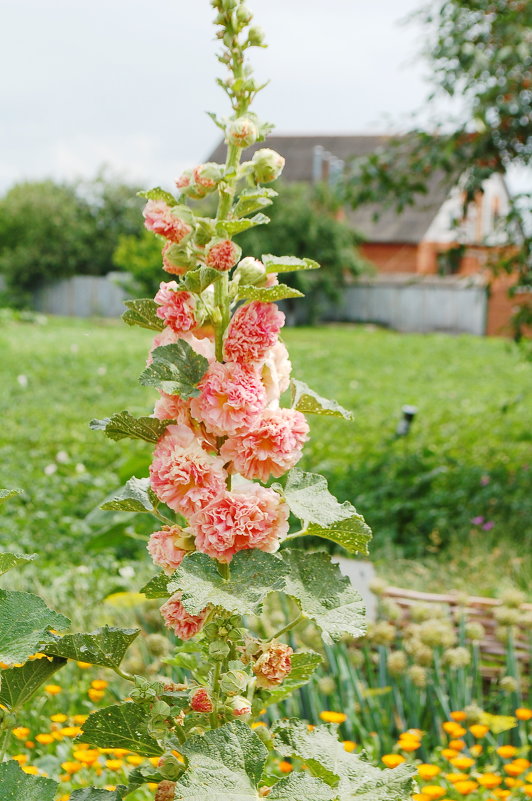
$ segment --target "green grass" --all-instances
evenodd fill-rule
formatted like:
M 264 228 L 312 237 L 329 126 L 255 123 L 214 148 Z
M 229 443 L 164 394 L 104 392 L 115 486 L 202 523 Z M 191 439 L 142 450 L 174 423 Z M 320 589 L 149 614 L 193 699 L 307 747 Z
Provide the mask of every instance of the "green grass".
M 372 549 L 379 571 L 398 584 L 435 589 L 458 587 L 488 592 L 503 583 L 514 582 L 525 586 L 530 575 L 530 532 L 528 528 L 530 487 L 526 465 L 530 457 L 530 369 L 506 341 L 464 336 L 404 335 L 361 327 L 339 326 L 285 331 L 296 375 L 324 395 L 334 398 L 356 414 L 352 424 L 330 418 L 312 419 L 312 436 L 301 466 L 326 475 L 340 500 L 350 499 L 373 526 L 375 537 Z M 145 475 L 151 448 L 141 442 L 112 442 L 88 428 L 88 420 L 125 408 L 135 414 L 149 413 L 155 393 L 137 384 L 151 336 L 146 330 L 130 329 L 115 321 L 102 322 L 50 318 L 44 326 L 7 321 L 0 336 L 0 411 L 3 423 L 0 444 L 0 486 L 24 488 L 23 498 L 6 504 L 1 521 L 1 546 L 38 551 L 49 561 L 85 563 L 89 541 L 99 546 L 112 545 L 119 558 L 139 554 L 150 522 L 133 516 L 124 537 L 123 521 L 96 512 L 88 524 L 84 519 L 106 495 L 132 475 Z M 417 405 L 418 412 L 409 437 L 397 439 L 393 435 L 404 403 Z M 494 524 L 488 532 L 470 522 L 477 515 Z M 108 558 L 103 552 L 90 550 L 92 561 Z

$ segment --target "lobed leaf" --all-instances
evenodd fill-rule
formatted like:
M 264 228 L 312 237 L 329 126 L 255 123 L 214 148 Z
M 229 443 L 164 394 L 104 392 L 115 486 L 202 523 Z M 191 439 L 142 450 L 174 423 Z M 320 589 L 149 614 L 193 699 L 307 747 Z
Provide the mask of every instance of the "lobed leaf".
M 70 801 L 122 801 L 122 800 L 127 789 L 124 785 L 119 785 L 113 790 L 109 790 L 94 788 L 95 787 L 75 790 L 70 797 Z
M 54 780 L 48 778 L 26 774 L 14 759 L 0 763 L 0 784 L 2 801 L 54 801 L 58 785 Z
M 43 683 L 62 667 L 66 664 L 66 659 L 52 657 L 52 658 L 43 658 L 29 661 L 20 667 L 15 667 L 2 671 L 1 675 L 0 696 L 0 703 L 12 710 L 16 710 L 23 706 L 34 694 Z
M 188 342 L 181 340 L 176 343 L 158 347 L 152 352 L 153 361 L 151 365 L 146 368 L 139 378 L 140 383 L 145 386 L 153 386 L 168 394 L 177 394 L 185 400 L 200 394 L 197 385 L 204 375 L 208 367 L 208 360 L 203 356 L 195 352 Z
M 131 326 L 136 325 L 151 330 L 162 331 L 165 326 L 164 322 L 156 315 L 157 305 L 153 299 L 149 298 L 145 299 L 136 299 L 123 301 L 128 308 L 122 315 L 122 319 L 127 325 Z
M 270 287 L 262 287 L 242 285 L 238 289 L 238 299 L 242 299 L 252 301 L 273 302 L 289 298 L 295 298 L 304 297 L 303 293 L 296 289 L 284 284 L 277 284 Z
M 178 290 L 183 290 L 199 294 L 215 282 L 221 277 L 221 273 L 216 269 L 202 265 L 197 269 L 188 271 L 183 278 L 178 286 Z
M 324 639 L 328 644 L 344 635 L 359 637 L 365 633 L 365 612 L 361 597 L 351 584 L 349 579 L 342 575 L 337 564 L 331 562 L 330 555 L 322 552 L 310 553 L 300 550 L 285 549 L 280 554 L 289 571 L 285 581 L 284 592 L 296 600 L 305 616 L 315 621 L 321 630 Z
M 63 629 L 70 625 L 70 620 L 64 616 L 48 608 L 43 600 L 34 594 L 22 592 L 0 590 L 0 620 L 2 624 L 0 630 L 0 661 L 9 665 L 23 663 L 33 654 L 38 651 L 39 644 L 47 637 L 50 628 Z
M 262 261 L 266 267 L 267 273 L 278 273 L 296 271 L 320 269 L 320 265 L 314 260 L 307 258 L 301 259 L 290 256 L 277 257 L 270 254 L 266 254 L 262 256 Z
M 168 589 L 168 585 L 172 578 L 164 573 L 160 573 L 151 579 L 141 588 L 140 592 L 148 599 L 168 598 L 171 594 Z
M 291 384 L 291 389 L 292 407 L 303 413 L 311 413 L 315 414 L 342 417 L 347 420 L 352 420 L 353 416 L 351 412 L 340 405 L 336 401 L 323 398 L 302 381 L 292 379 Z
M 150 484 L 148 478 L 140 478 L 132 477 L 117 493 L 112 499 L 102 504 L 100 508 L 107 511 L 146 512 L 152 512 L 154 507 L 150 493 Z
M 308 682 L 319 665 L 322 661 L 321 655 L 311 651 L 299 651 L 291 657 L 292 668 L 290 673 L 283 681 L 279 687 L 267 691 L 267 695 L 260 702 L 261 706 L 273 704 L 276 704 L 288 697 L 297 689 L 304 685 Z
M 51 642 L 47 642 L 43 647 L 44 653 L 105 667 L 118 668 L 128 648 L 140 633 L 140 629 L 124 629 L 112 627 L 106 625 L 90 633 L 82 633 L 68 634 L 62 637 L 55 636 Z
M 110 748 L 125 748 L 143 756 L 152 757 L 161 755 L 164 751 L 149 732 L 150 715 L 146 707 L 130 702 L 109 706 L 92 713 L 83 725 L 83 732 L 75 741 L 86 742 L 99 747 Z
M 283 588 L 287 568 L 277 556 L 254 549 L 241 551 L 234 556 L 230 564 L 230 576 L 227 580 L 219 573 L 217 561 L 202 553 L 196 552 L 186 556 L 172 577 L 168 587 L 169 592 L 182 591 L 182 604 L 192 614 L 198 614 L 208 605 L 220 606 L 227 611 L 243 615 L 258 613 L 267 595 L 273 591 Z
M 333 541 L 350 551 L 368 554 L 367 544 L 371 538 L 371 530 L 364 519 L 348 501 L 341 504 L 328 490 L 327 480 L 319 474 L 308 473 L 295 468 L 289 472 L 284 489 L 279 485 L 274 485 L 275 489 L 283 494 L 292 513 L 302 521 L 304 529 L 295 536 L 313 535 Z
M 268 224 L 271 220 L 265 215 L 260 213 L 250 218 L 245 218 L 230 220 L 226 220 L 218 222 L 216 228 L 216 233 L 220 236 L 227 235 L 232 236 L 259 225 Z
M 233 209 L 233 213 L 238 217 L 247 215 L 254 212 L 267 207 L 271 205 L 274 197 L 278 197 L 278 193 L 273 189 L 265 187 L 257 187 L 246 189 L 241 192 L 237 202 Z
M 164 202 L 171 207 L 175 206 L 178 202 L 173 195 L 160 187 L 156 187 L 151 189 L 137 192 L 137 196 L 151 200 Z
M 282 779 L 275 784 L 268 796 L 269 801 L 311 801 L 334 801 L 337 797 L 336 790 L 321 780 L 311 776 L 307 773 L 293 773 L 287 777 Z
M 0 553 L 0 575 L 2 575 L 11 569 L 12 569 L 33 560 L 37 558 L 37 554 L 18 554 L 7 552 Z
M 93 430 L 103 430 L 108 438 L 116 441 L 125 438 L 138 439 L 155 444 L 164 433 L 167 426 L 173 422 L 172 420 L 162 420 L 152 417 L 143 417 L 137 418 L 131 415 L 127 410 L 112 414 L 110 418 L 90 420 L 90 428 Z
M 284 756 L 302 758 L 313 775 L 321 779 L 335 789 L 335 801 L 405 801 L 410 798 L 414 788 L 413 780 L 416 770 L 414 766 L 403 764 L 396 768 L 382 770 L 364 761 L 357 755 L 345 751 L 342 743 L 338 741 L 336 730 L 329 726 L 319 726 L 310 731 L 303 721 L 290 720 L 277 723 L 273 731 L 275 749 Z

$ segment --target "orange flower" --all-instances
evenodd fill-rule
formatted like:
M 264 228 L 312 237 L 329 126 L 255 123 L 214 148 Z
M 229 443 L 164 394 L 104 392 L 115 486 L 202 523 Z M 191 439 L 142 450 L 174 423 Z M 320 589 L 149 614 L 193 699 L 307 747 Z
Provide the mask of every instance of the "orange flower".
M 386 754 L 382 756 L 381 760 L 387 767 L 392 769 L 397 767 L 404 762 L 405 762 L 405 758 L 398 754 L 389 753 L 391 754 Z
M 431 801 L 437 801 L 437 799 L 441 799 L 446 793 L 446 789 L 438 785 L 426 785 L 422 787 L 422 794 L 426 795 Z
M 35 736 L 36 741 L 43 745 L 49 745 L 53 743 L 54 739 L 53 735 L 46 733 L 40 733 Z
M 489 727 L 481 724 L 475 724 L 471 726 L 470 725 L 469 730 L 475 738 L 479 739 L 485 736 L 489 731 Z
M 67 761 L 60 764 L 62 768 L 67 774 L 74 774 L 84 767 L 79 761 Z
M 458 723 L 463 722 L 466 718 L 466 713 L 461 710 L 457 710 L 459 711 L 454 711 L 450 713 L 450 718 L 451 716 L 452 720 Z
M 515 715 L 517 719 L 523 721 L 527 721 L 532 719 L 532 709 L 520 707 L 515 710 Z
M 525 794 L 526 795 L 531 798 L 532 798 L 532 784 L 525 784 L 522 789 Z
M 48 694 L 53 696 L 57 695 L 62 692 L 62 688 L 58 685 L 54 684 L 49 684 L 44 686 L 44 691 Z
M 292 764 L 290 762 L 282 760 L 279 764 L 279 768 L 280 772 L 288 774 L 288 773 L 292 772 L 293 768 Z
M 23 727 L 17 727 L 12 730 L 12 734 L 19 740 L 25 740 L 28 736 L 30 732 L 29 728 Z
M 459 756 L 450 760 L 452 765 L 460 770 L 466 770 L 475 764 L 473 759 L 465 756 Z
M 466 780 L 454 783 L 454 789 L 462 795 L 468 795 L 476 789 L 478 788 L 478 782 L 471 780 Z
M 511 758 L 515 756 L 517 752 L 517 748 L 513 746 L 509 745 L 504 745 L 497 748 L 496 751 L 498 755 L 505 759 L 507 758 Z
M 353 752 L 356 748 L 356 743 L 352 741 L 346 740 L 342 742 L 345 751 L 349 753 Z
M 341 724 L 347 720 L 347 714 L 343 713 L 331 711 L 324 711 L 320 713 L 320 719 L 327 723 L 332 723 Z
M 88 695 L 91 701 L 95 703 L 96 703 L 101 700 L 102 700 L 105 694 L 103 690 L 98 690 L 91 687 L 88 691 Z
M 398 745 L 400 750 L 408 752 L 412 752 L 416 750 L 421 747 L 421 742 L 417 740 L 411 739 L 405 739 L 407 738 L 399 740 Z
M 509 776 L 516 777 L 523 773 L 527 768 L 513 762 L 505 765 L 504 770 Z
M 466 745 L 464 740 L 453 739 L 449 741 L 449 748 L 450 748 L 456 751 L 460 751 L 464 749 Z
M 511 777 L 507 777 L 505 781 L 506 786 L 512 788 L 510 789 L 518 788 L 522 786 L 524 786 L 524 781 L 521 780 L 516 778 Z
M 453 749 L 447 748 L 443 749 L 442 750 L 442 755 L 445 759 L 450 760 L 454 758 L 459 756 L 459 752 Z
M 445 777 L 449 782 L 454 783 L 459 781 L 463 781 L 469 779 L 469 775 L 461 772 L 459 773 L 448 773 L 444 774 Z
M 502 782 L 502 777 L 496 774 L 492 773 L 487 773 L 477 777 L 477 780 L 480 785 L 488 789 L 493 789 L 499 786 Z
M 91 682 L 91 687 L 96 690 L 105 690 L 108 686 L 108 682 L 104 680 L 100 679 L 96 679 Z
M 477 757 L 483 752 L 483 746 L 479 744 L 475 744 L 470 747 L 469 751 L 472 756 Z
M 423 763 L 418 766 L 418 773 L 421 778 L 425 780 L 431 779 L 438 775 L 441 771 L 440 767 L 433 764 Z
M 52 722 L 61 723 L 65 722 L 67 719 L 67 715 L 61 713 L 57 713 L 57 714 L 52 715 L 51 714 L 50 719 Z
M 512 764 L 521 766 L 524 770 L 528 769 L 531 765 L 530 761 L 524 758 L 517 758 L 513 760 Z

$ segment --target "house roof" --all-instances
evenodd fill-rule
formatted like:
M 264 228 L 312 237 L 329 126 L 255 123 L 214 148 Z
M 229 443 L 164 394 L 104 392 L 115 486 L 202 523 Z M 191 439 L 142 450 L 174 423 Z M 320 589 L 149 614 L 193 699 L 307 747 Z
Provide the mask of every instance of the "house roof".
M 369 204 L 347 212 L 347 219 L 354 228 L 363 234 L 367 241 L 385 243 L 390 242 L 413 243 L 420 242 L 448 194 L 448 188 L 442 185 L 439 175 L 432 175 L 428 181 L 427 192 L 413 207 L 409 207 L 399 214 L 394 209 L 384 209 L 377 220 L 372 219 L 377 207 Z M 346 162 L 352 157 L 367 156 L 386 143 L 389 137 L 382 135 L 276 135 L 268 137 L 266 146 L 279 152 L 287 161 L 283 173 L 283 180 L 291 182 L 312 182 L 315 147 L 319 146 L 336 158 Z M 223 162 L 225 158 L 225 146 L 222 140 L 208 158 L 209 161 Z M 259 143 L 245 150 L 245 159 L 250 158 L 255 150 L 266 145 Z

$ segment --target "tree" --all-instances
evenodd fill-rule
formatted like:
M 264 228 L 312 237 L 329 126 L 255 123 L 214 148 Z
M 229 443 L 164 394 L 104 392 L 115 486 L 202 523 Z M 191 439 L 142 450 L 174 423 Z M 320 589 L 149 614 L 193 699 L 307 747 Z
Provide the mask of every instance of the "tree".
M 460 111 L 457 119 L 440 124 L 432 134 L 416 127 L 402 137 L 392 138 L 386 146 L 368 158 L 354 161 L 352 173 L 344 186 L 345 198 L 354 206 L 372 202 L 395 207 L 399 212 L 426 193 L 429 178 L 435 174 L 449 187 L 461 179 L 464 192 L 464 212 L 482 189 L 483 182 L 494 174 L 506 175 L 511 167 L 529 165 L 532 152 L 532 119 L 530 113 L 532 98 L 530 31 L 532 23 L 532 4 L 519 0 L 439 0 L 422 9 L 417 15 L 426 29 L 425 56 L 431 69 L 433 90 L 429 97 L 429 104 L 442 95 L 460 101 Z M 524 218 L 524 197 L 513 198 L 509 215 L 505 221 L 510 247 L 501 250 L 494 269 L 517 273 L 517 282 L 512 289 L 514 293 L 531 282 L 530 269 L 531 240 Z M 523 323 L 532 322 L 532 313 L 521 310 L 515 337 L 521 336 Z

